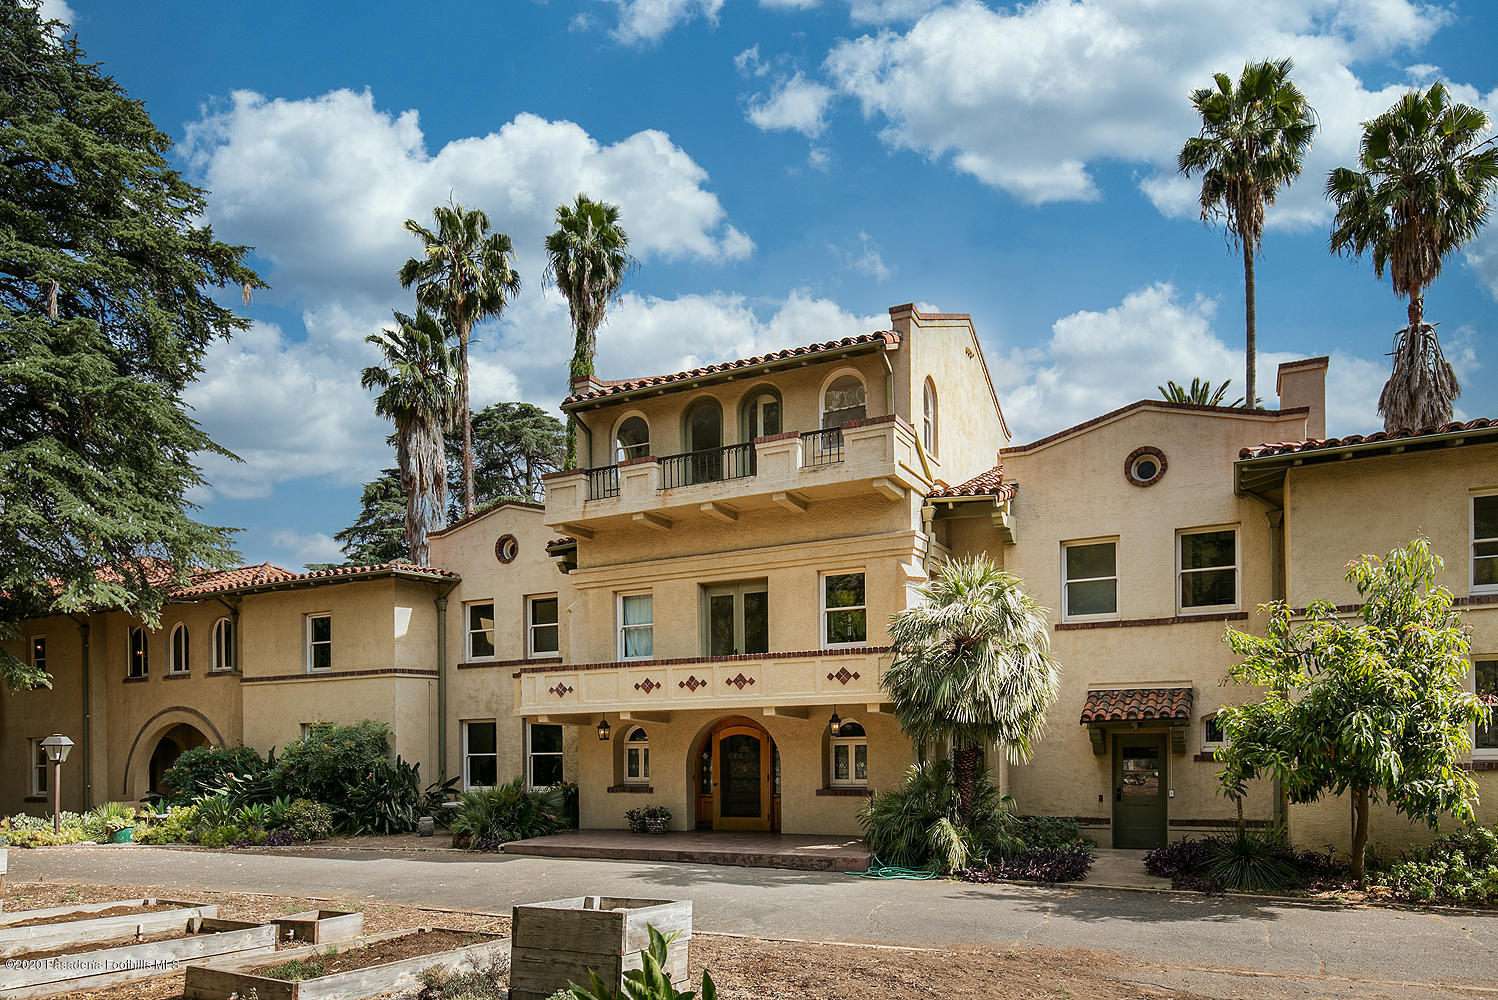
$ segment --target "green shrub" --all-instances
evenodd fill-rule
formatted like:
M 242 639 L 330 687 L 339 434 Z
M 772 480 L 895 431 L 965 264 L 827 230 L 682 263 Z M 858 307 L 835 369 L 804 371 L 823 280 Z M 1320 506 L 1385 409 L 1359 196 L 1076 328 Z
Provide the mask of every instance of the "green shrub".
M 450 971 L 437 966 L 421 970 L 418 974 L 420 989 L 414 1000 L 502 1000 L 507 996 L 508 970 L 503 963 L 495 963 L 487 968 L 461 972 Z M 558 991 L 567 1000 L 571 1000 L 571 994 L 566 991 Z
M 1073 817 L 1035 815 L 1015 818 L 1011 829 L 1028 850 L 1051 850 L 1064 848 L 1084 842 L 1078 820 Z
M 527 790 L 519 777 L 492 789 L 475 790 L 462 793 L 450 824 L 453 833 L 470 835 L 470 849 L 493 849 L 506 842 L 551 834 L 566 828 L 564 797 L 558 789 Z
M 166 791 L 165 800 L 168 804 L 184 805 L 228 786 L 230 776 L 259 776 L 267 770 L 267 763 L 255 749 L 246 746 L 227 747 L 205 746 L 184 751 L 162 777 Z
M 976 779 L 969 824 L 963 825 L 951 761 L 944 759 L 916 764 L 906 772 L 904 787 L 873 796 L 858 813 L 870 851 L 887 865 L 917 867 L 933 864 L 945 874 L 1020 852 L 1025 846 L 1016 832 L 1011 799 L 1001 794 L 981 769 Z
M 292 801 L 287 808 L 284 821 L 279 828 L 290 833 L 293 839 L 299 841 L 314 841 L 327 839 L 333 834 L 334 823 L 332 810 L 325 805 L 302 798 Z
M 1375 876 L 1375 882 L 1387 886 L 1399 900 L 1413 902 L 1430 902 L 1477 906 L 1498 903 L 1498 833 L 1487 827 L 1473 826 L 1442 837 L 1426 846 L 1408 851 L 1386 871 Z
M 324 803 L 333 809 L 335 826 L 348 833 L 376 832 L 381 833 L 403 832 L 414 828 L 422 797 L 418 768 L 398 758 L 391 760 L 389 741 L 390 731 L 385 724 L 366 720 L 352 725 L 316 724 L 301 738 L 287 745 L 275 769 L 271 785 L 275 793 Z
M 207 827 L 214 827 L 228 825 L 234 821 L 236 812 L 226 794 L 211 794 L 197 800 L 192 804 L 196 807 L 200 822 Z
M 135 842 L 145 844 L 187 843 L 192 841 L 194 831 L 199 824 L 198 809 L 193 806 L 174 806 L 169 808 L 163 819 L 155 819 L 148 821 L 144 827 L 136 830 L 133 838 Z
M 211 827 L 201 834 L 198 841 L 203 847 L 220 848 L 232 845 L 244 837 L 244 832 L 236 825 L 231 823 Z

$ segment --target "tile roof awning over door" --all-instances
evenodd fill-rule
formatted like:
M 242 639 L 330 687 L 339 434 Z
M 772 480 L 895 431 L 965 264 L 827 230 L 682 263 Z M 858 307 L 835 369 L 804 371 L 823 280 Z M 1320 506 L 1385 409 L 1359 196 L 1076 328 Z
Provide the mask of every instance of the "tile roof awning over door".
M 1191 687 L 1160 687 L 1089 690 L 1079 722 L 1089 727 L 1095 754 L 1102 755 L 1105 751 L 1104 729 L 1143 723 L 1167 723 L 1171 728 L 1172 750 L 1177 753 L 1185 753 L 1185 729 L 1191 718 L 1194 691 Z

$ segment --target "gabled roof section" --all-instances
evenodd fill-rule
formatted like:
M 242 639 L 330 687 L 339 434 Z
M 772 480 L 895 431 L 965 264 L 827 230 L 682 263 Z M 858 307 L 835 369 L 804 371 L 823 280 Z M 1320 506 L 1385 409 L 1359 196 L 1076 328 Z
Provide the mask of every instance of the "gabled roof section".
M 1251 459 L 1328 450 L 1345 450 L 1352 446 L 1389 444 L 1442 435 L 1460 435 L 1468 431 L 1498 431 L 1498 420 L 1478 418 L 1467 422 L 1455 422 L 1439 425 L 1431 425 L 1415 430 L 1402 429 L 1392 434 L 1382 431 L 1367 435 L 1351 435 L 1344 437 L 1291 442 L 1268 443 L 1240 450 L 1240 459 Z
M 1014 495 L 1016 484 L 1004 481 L 1002 464 L 957 485 L 943 487 L 928 494 L 928 499 L 937 500 L 954 500 L 990 498 L 996 500 L 1008 500 Z
M 540 512 L 545 510 L 543 504 L 527 501 L 508 499 L 499 501 L 476 510 L 474 514 L 462 518 L 443 528 L 428 532 L 428 537 L 442 537 L 454 531 L 467 526 L 503 509 L 510 508 L 515 508 Z
M 888 330 L 772 352 L 765 355 L 706 366 L 672 374 L 606 382 L 594 381 L 589 388 L 568 397 L 562 404 L 563 411 L 576 411 L 641 395 L 655 395 L 701 385 L 725 381 L 751 373 L 757 374 L 808 363 L 895 347 L 899 345 L 899 336 Z
M 1189 412 L 1252 420 L 1276 420 L 1308 414 L 1310 408 L 1302 407 L 1279 410 L 1250 410 L 1239 407 L 1214 406 L 1174 402 L 1161 399 L 1142 399 L 1024 445 L 1001 448 L 1001 455 L 1021 454 L 1033 451 L 1113 421 L 1138 410 L 1152 409 Z
M 345 567 L 298 573 L 266 563 L 260 565 L 221 571 L 208 571 L 197 576 L 185 587 L 170 594 L 171 600 L 188 600 L 231 593 L 243 593 L 347 582 L 355 580 L 391 577 L 434 581 L 457 581 L 462 578 L 456 573 L 443 569 L 399 562 L 363 566 Z

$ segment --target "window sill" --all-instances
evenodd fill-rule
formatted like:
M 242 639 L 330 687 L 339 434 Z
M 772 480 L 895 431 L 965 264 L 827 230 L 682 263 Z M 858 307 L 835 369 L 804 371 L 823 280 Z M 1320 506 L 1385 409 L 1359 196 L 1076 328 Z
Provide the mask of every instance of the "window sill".
M 652 785 L 636 784 L 619 785 L 609 786 L 606 790 L 607 793 L 640 794 L 654 794 L 654 789 Z
M 169 672 L 163 676 L 163 680 L 188 679 L 193 675 L 188 671 L 183 671 L 179 672 Z
M 1084 616 L 1064 616 L 1059 624 L 1084 626 L 1117 622 L 1122 620 L 1117 613 L 1104 615 Z
M 1193 760 L 1199 762 L 1215 763 L 1214 752 L 1216 748 L 1207 748 L 1193 756 Z
M 30 803 L 46 803 L 50 802 L 50 798 L 46 795 L 29 795 L 24 797 L 22 801 Z
M 1249 616 L 1247 612 L 1235 611 L 1215 613 L 1196 613 L 1184 614 L 1168 617 L 1141 619 L 1120 619 L 1089 622 L 1061 622 L 1052 627 L 1057 631 L 1063 631 L 1105 628 L 1117 628 L 1161 626 L 1207 622 L 1238 621 L 1248 620 Z
M 128 676 L 122 680 L 126 683 L 140 683 L 149 680 L 149 675 L 143 676 Z
M 1498 758 L 1492 757 L 1476 757 L 1464 766 L 1467 769 L 1473 771 L 1498 771 Z
M 866 787 L 851 786 L 820 787 L 815 792 L 815 796 L 834 797 L 871 797 L 873 794 L 872 790 Z

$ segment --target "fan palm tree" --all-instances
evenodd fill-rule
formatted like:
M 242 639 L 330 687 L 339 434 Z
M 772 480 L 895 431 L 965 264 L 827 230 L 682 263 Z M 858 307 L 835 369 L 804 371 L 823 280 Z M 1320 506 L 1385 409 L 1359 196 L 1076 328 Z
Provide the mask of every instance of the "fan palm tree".
M 400 483 L 406 498 L 405 535 L 412 562 L 424 566 L 428 564 L 427 533 L 444 524 L 448 487 L 443 433 L 452 424 L 458 402 L 456 388 L 458 359 L 436 317 L 420 308 L 414 318 L 394 311 L 395 329 L 366 336 L 366 341 L 380 348 L 384 364 L 364 368 L 360 383 L 366 389 L 382 389 L 375 402 L 376 413 L 395 423 Z
M 1392 373 L 1380 396 L 1379 409 L 1389 433 L 1449 422 L 1460 388 L 1453 370 L 1444 358 L 1433 326 L 1424 322 L 1424 292 L 1438 276 L 1445 258 L 1477 236 L 1489 213 L 1488 200 L 1498 182 L 1498 150 L 1482 138 L 1489 128 L 1489 115 L 1477 108 L 1451 101 L 1445 86 L 1438 82 L 1424 92 L 1410 91 L 1397 104 L 1365 125 L 1356 168 L 1338 168 L 1329 175 L 1325 193 L 1337 205 L 1330 242 L 1332 252 L 1357 257 L 1370 252 L 1377 278 L 1388 269 L 1396 297 L 1408 299 L 1407 326 L 1395 335 Z
M 557 229 L 545 239 L 547 262 L 545 276 L 567 300 L 574 333 L 574 349 L 569 368 L 569 383 L 593 376 L 597 329 L 604 323 L 608 304 L 619 296 L 624 275 L 636 263 L 627 252 L 628 236 L 619 224 L 620 206 L 591 199 L 579 192 L 571 205 L 559 205 L 556 212 Z M 575 421 L 568 419 L 565 468 L 577 466 Z
M 449 332 L 458 339 L 459 411 L 463 436 L 463 489 L 465 517 L 475 512 L 474 459 L 469 394 L 468 348 L 473 324 L 500 316 L 508 303 L 520 291 L 521 281 L 513 265 L 513 248 L 509 235 L 490 232 L 490 220 L 482 210 L 468 210 L 456 203 L 433 208 L 436 233 L 412 220 L 407 220 L 404 227 L 424 242 L 424 255 L 407 260 L 398 273 L 403 287 L 416 286 L 417 304 L 444 319 Z
M 1299 175 L 1317 129 L 1314 111 L 1289 75 L 1294 63 L 1287 59 L 1246 64 L 1236 85 L 1226 73 L 1214 74 L 1214 87 L 1196 89 L 1189 97 L 1202 122 L 1199 135 L 1188 139 L 1178 154 L 1178 169 L 1185 175 L 1201 174 L 1200 209 L 1203 222 L 1221 219 L 1231 240 L 1240 248 L 1244 263 L 1246 347 L 1246 405 L 1253 409 L 1256 399 L 1256 311 L 1254 263 L 1262 241 L 1266 206 Z
M 1194 377 L 1189 389 L 1170 380 L 1163 386 L 1156 385 L 1162 398 L 1171 402 L 1192 404 L 1197 405 L 1238 407 L 1244 403 L 1242 396 L 1228 405 L 1223 402 L 1232 380 L 1226 380 L 1214 387 L 1210 381 Z
M 921 603 L 893 616 L 889 627 L 894 660 L 881 681 L 894 702 L 896 720 L 903 732 L 920 747 L 947 739 L 953 748 L 955 782 L 965 818 L 969 817 L 983 747 L 997 743 L 1017 762 L 1028 759 L 1059 689 L 1059 666 L 1050 654 L 1047 615 L 1021 587 L 1019 581 L 981 555 L 939 564 L 926 584 L 916 590 Z

